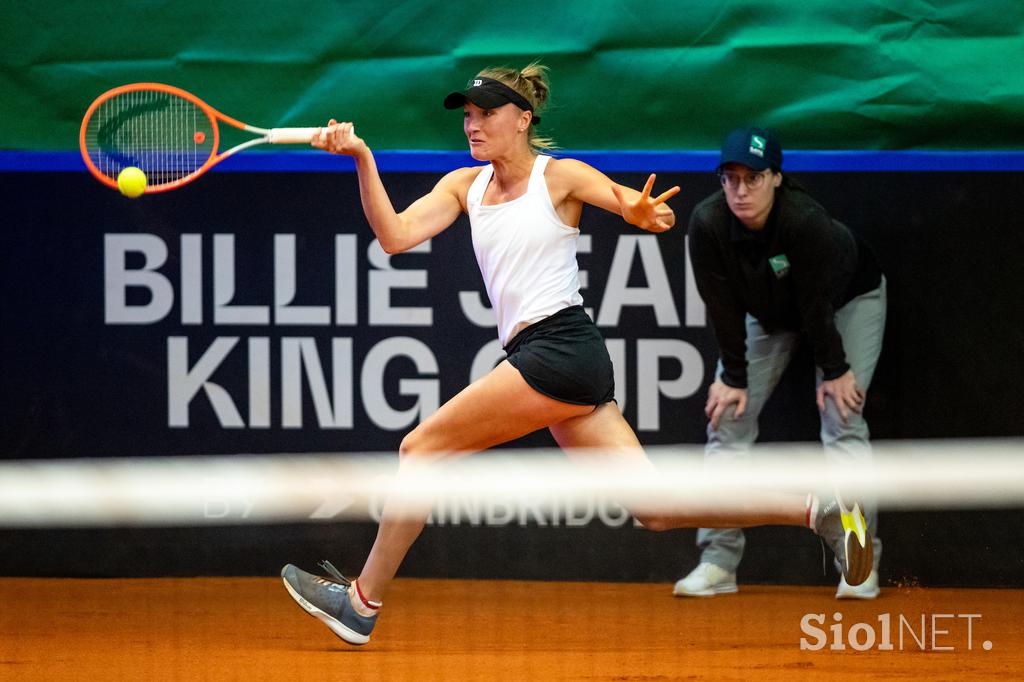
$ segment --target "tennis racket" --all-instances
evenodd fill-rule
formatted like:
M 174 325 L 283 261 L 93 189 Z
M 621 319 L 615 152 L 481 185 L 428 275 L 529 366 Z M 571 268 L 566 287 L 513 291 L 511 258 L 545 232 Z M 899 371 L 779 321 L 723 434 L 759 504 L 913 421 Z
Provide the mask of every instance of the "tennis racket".
M 218 163 L 240 151 L 261 144 L 308 144 L 313 136 L 323 130 L 317 127 L 264 129 L 252 126 L 223 114 L 193 95 L 177 87 L 156 83 L 135 83 L 114 88 L 100 95 L 88 108 L 80 129 L 80 151 L 88 170 L 105 185 L 117 190 L 117 176 L 123 168 L 131 166 L 140 168 L 147 176 L 146 193 L 156 193 L 178 188 L 194 180 Z M 218 121 L 259 136 L 218 153 L 220 136 Z

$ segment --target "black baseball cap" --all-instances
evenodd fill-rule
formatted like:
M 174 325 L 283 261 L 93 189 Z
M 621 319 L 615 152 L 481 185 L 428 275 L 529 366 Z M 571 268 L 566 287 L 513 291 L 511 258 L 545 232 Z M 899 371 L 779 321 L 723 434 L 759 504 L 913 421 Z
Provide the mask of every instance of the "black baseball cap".
M 526 98 L 512 88 L 497 80 L 481 76 L 475 76 L 467 85 L 466 89 L 460 92 L 453 92 L 447 95 L 444 101 L 445 109 L 459 109 L 468 101 L 479 107 L 486 109 L 493 109 L 511 103 L 523 110 L 533 112 L 533 107 Z M 539 123 L 540 117 L 535 115 L 530 122 L 534 124 Z
M 772 131 L 758 127 L 742 127 L 734 130 L 728 135 L 722 145 L 719 168 L 729 163 L 738 163 L 757 171 L 763 171 L 769 168 L 778 171 L 782 168 L 783 153 L 777 137 Z

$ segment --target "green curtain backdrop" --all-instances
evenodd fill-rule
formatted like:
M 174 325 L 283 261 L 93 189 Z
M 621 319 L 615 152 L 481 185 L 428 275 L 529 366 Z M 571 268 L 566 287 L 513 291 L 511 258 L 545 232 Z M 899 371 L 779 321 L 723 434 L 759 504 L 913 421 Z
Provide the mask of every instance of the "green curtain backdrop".
M 75 149 L 81 115 L 94 97 L 110 87 L 136 81 L 161 81 L 190 90 L 227 114 L 256 125 L 316 125 L 332 116 L 356 121 L 358 131 L 376 149 L 463 149 L 459 114 L 441 108 L 442 97 L 487 65 L 522 66 L 539 57 L 551 68 L 553 98 L 542 128 L 565 149 L 712 149 L 732 126 L 754 121 L 777 128 L 791 149 L 1020 149 L 1024 147 L 1024 8 L 1022 0 L 801 0 L 652 1 L 648 0 L 522 0 L 500 3 L 421 0 L 346 2 L 250 2 L 219 0 L 39 3 L 0 1 L 0 149 Z

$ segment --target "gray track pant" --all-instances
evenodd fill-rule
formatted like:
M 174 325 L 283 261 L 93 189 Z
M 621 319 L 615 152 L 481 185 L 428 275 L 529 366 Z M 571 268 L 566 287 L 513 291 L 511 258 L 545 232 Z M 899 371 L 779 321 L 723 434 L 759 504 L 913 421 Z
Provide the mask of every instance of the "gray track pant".
M 731 407 L 723 416 L 716 431 L 708 424 L 705 457 L 708 465 L 724 464 L 735 465 L 734 458 L 747 457 L 758 435 L 758 417 L 789 362 L 799 337 L 797 332 L 767 333 L 755 319 L 747 315 L 748 402 L 744 416 L 736 420 Z M 884 277 L 879 288 L 853 299 L 835 313 L 835 324 L 842 338 L 845 354 L 860 388 L 866 391 L 870 385 L 881 350 L 886 314 L 886 283 Z M 826 398 L 826 410 L 821 416 L 821 438 L 827 457 L 840 462 L 869 461 L 872 456 L 868 426 L 862 415 L 851 412 L 848 422 L 844 424 L 832 400 Z M 745 538 L 741 529 L 701 529 L 697 532 L 697 543 L 702 552 L 701 561 L 712 563 L 731 572 L 735 571 L 743 555 Z M 877 504 L 872 499 L 864 499 L 864 512 L 874 540 L 874 562 L 877 569 L 881 551 L 881 542 L 877 535 Z M 822 371 L 817 368 L 817 381 L 820 386 Z M 719 361 L 718 375 L 723 371 Z

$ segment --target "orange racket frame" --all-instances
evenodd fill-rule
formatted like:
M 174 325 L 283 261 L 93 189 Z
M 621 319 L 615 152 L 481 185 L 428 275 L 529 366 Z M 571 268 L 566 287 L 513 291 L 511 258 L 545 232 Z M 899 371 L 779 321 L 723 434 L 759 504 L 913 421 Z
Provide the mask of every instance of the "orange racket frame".
M 219 162 L 244 149 L 261 144 L 308 144 L 315 135 L 320 134 L 322 138 L 325 131 L 321 127 L 279 128 L 266 129 L 252 126 L 222 113 L 194 95 L 180 88 L 160 83 L 142 82 L 115 87 L 105 92 L 95 99 L 85 113 L 80 130 L 79 143 L 83 160 L 89 172 L 101 182 L 111 188 L 117 189 L 117 179 L 99 168 L 91 157 L 87 139 L 87 133 L 92 116 L 102 104 L 127 93 L 144 91 L 159 92 L 178 97 L 191 103 L 204 113 L 209 121 L 213 138 L 208 158 L 200 166 L 184 176 L 171 181 L 148 184 L 145 193 L 156 193 L 178 188 L 196 179 Z M 220 135 L 218 120 L 237 128 L 259 136 L 219 153 Z

